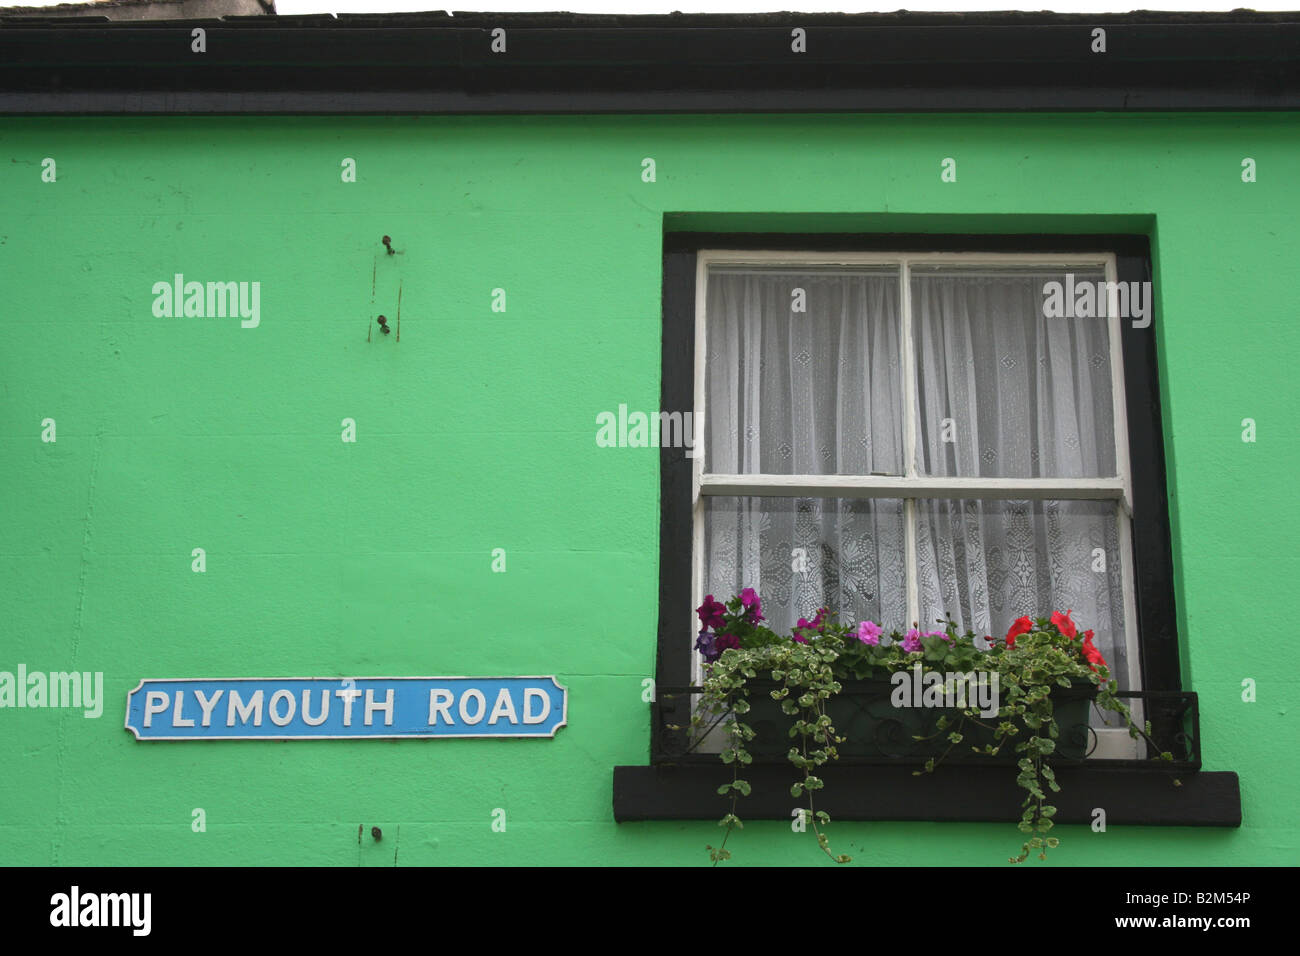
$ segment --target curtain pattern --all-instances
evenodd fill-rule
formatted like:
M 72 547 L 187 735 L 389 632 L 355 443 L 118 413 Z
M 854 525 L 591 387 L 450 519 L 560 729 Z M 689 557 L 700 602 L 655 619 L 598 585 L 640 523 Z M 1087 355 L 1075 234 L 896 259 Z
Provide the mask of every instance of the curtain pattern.
M 898 270 L 722 267 L 709 271 L 706 364 L 706 467 L 710 473 L 825 474 L 904 474 L 899 282 Z M 1116 472 L 1108 325 L 1104 318 L 1045 318 L 1043 285 L 1065 274 L 1043 269 L 943 269 L 913 270 L 911 294 L 916 365 L 917 469 L 921 475 L 1034 478 L 1112 477 Z M 915 501 L 918 587 L 923 624 L 947 616 L 984 634 L 1001 634 L 1017 616 L 1073 608 L 1075 620 L 1096 632 L 1096 642 L 1123 688 L 1127 672 L 1116 504 L 1109 501 Z M 764 614 L 779 632 L 828 604 L 855 620 L 870 618 L 890 627 L 907 628 L 904 510 L 900 500 L 752 497 L 705 499 L 705 590 L 723 598 L 751 585 L 764 597 Z M 1079 273 L 1076 284 L 1105 279 L 1101 273 Z

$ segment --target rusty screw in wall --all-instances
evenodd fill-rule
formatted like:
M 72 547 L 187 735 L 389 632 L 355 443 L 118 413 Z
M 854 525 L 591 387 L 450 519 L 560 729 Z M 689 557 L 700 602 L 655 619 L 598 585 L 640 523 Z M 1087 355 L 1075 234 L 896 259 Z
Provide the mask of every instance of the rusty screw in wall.
M 375 841 L 380 841 L 382 838 L 382 831 L 378 826 L 374 826 L 371 830 L 371 835 Z
M 387 318 L 383 315 L 379 315 L 377 320 L 381 327 L 382 331 L 385 335 L 389 334 L 391 331 L 387 323 Z
M 391 237 L 385 235 L 382 239 L 382 243 L 385 247 L 389 255 L 395 254 L 395 250 L 391 247 Z

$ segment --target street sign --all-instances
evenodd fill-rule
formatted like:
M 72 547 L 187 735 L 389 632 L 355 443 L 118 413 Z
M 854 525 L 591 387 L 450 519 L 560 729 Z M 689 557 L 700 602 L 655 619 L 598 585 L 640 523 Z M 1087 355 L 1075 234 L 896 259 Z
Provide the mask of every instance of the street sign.
M 144 680 L 128 694 L 125 726 L 140 740 L 250 740 L 472 737 L 552 737 L 567 720 L 567 691 L 552 676 L 538 677 L 261 678 Z

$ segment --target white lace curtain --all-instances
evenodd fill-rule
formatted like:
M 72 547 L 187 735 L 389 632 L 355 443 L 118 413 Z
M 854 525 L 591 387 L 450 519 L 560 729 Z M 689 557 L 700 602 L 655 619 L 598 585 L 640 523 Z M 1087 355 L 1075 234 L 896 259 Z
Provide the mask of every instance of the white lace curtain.
M 705 498 L 705 590 L 723 599 L 748 586 L 759 590 L 768 622 L 781 632 L 827 605 L 852 618 L 907 629 L 905 520 L 916 522 L 918 595 L 923 627 L 949 614 L 960 627 L 1000 636 L 1016 617 L 1072 608 L 1074 620 L 1096 632 L 1096 643 L 1122 683 L 1127 670 L 1116 505 L 1109 501 L 918 500 L 751 497 Z M 714 267 L 707 282 L 706 465 L 710 474 L 905 474 L 900 282 L 897 269 Z M 1066 276 L 1042 269 L 943 269 L 913 270 L 911 293 L 917 474 L 985 478 L 1070 478 L 1116 475 L 1108 328 L 1105 318 L 1048 318 L 1043 315 L 1044 284 Z M 1075 272 L 1074 282 L 1103 280 L 1103 274 Z

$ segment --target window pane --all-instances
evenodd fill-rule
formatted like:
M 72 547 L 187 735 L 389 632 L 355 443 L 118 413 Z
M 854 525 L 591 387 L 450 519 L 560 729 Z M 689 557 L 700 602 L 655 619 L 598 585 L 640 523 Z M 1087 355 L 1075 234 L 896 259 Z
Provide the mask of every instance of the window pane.
M 711 267 L 707 287 L 706 425 L 706 469 L 715 474 L 902 474 L 902 400 L 898 269 Z
M 962 631 L 968 626 L 982 635 L 1003 636 L 1014 620 L 1024 614 L 1034 618 L 1069 609 L 1080 630 L 1093 629 L 1095 646 L 1102 653 L 1121 689 L 1127 689 L 1127 649 L 1124 638 L 1124 612 L 1117 503 L 1109 501 L 1035 501 L 921 500 L 916 504 L 918 572 L 922 621 L 928 623 L 950 614 Z
M 1041 268 L 987 269 L 917 267 L 912 274 L 912 303 L 918 395 L 917 467 L 922 475 L 1010 477 L 1099 477 L 1116 475 L 1109 331 L 1106 317 L 1045 317 L 1048 283 L 1059 282 L 1075 303 L 1087 284 L 1103 283 L 1102 306 L 1091 311 L 1105 311 L 1103 271 L 1066 272 Z
M 901 500 L 805 498 L 709 497 L 704 502 L 705 547 L 704 590 L 724 601 L 746 587 L 754 587 L 762 599 L 762 612 L 771 629 L 787 634 L 801 616 L 811 620 L 821 606 L 840 612 L 841 621 L 867 619 L 902 622 L 906 616 L 903 506 Z

